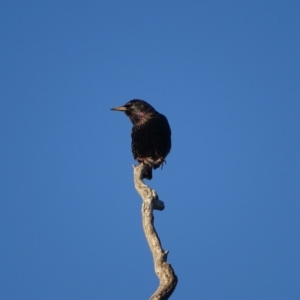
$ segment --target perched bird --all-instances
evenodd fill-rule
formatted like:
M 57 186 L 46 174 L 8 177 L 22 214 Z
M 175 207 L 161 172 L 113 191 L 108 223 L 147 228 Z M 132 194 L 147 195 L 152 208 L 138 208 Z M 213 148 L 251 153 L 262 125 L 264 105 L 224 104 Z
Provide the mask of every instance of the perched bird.
M 167 118 L 158 112 L 149 104 L 145 101 L 137 99 L 134 99 L 121 106 L 110 109 L 117 111 L 123 111 L 130 119 L 133 125 L 131 133 L 132 140 L 131 147 L 134 158 L 140 163 L 143 162 L 151 167 L 144 173 L 144 178 L 151 180 L 152 176 L 152 168 L 155 169 L 164 164 L 166 157 L 170 151 L 171 147 L 171 130 Z

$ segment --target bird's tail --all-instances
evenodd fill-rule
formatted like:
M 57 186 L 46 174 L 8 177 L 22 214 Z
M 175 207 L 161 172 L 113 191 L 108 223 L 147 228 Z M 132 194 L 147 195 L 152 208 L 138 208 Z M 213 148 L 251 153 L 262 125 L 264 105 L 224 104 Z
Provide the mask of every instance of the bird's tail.
M 145 178 L 149 180 L 153 179 L 152 178 L 152 167 L 148 167 L 146 171 L 144 173 L 143 178 Z

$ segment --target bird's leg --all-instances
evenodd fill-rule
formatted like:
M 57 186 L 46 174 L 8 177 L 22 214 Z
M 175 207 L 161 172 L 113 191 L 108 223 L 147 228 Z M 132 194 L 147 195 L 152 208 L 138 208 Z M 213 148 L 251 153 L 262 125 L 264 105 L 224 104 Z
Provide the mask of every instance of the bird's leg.
M 167 161 L 164 159 L 161 164 L 161 169 L 163 169 L 164 164 L 167 164 Z

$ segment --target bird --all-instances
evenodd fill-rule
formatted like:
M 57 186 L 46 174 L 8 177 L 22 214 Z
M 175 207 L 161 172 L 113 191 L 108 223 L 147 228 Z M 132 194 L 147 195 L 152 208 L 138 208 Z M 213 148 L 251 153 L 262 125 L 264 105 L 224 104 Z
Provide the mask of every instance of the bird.
M 165 116 L 154 109 L 150 104 L 143 100 L 137 99 L 132 99 L 124 105 L 112 108 L 111 110 L 124 112 L 130 119 L 133 126 L 131 132 L 131 136 L 132 140 L 131 144 L 131 148 L 134 159 L 138 161 L 139 164 L 144 163 L 150 167 L 144 173 L 143 178 L 150 180 L 152 179 L 152 169 L 156 169 L 166 163 L 166 157 L 169 153 L 171 149 L 171 129 L 168 121 Z

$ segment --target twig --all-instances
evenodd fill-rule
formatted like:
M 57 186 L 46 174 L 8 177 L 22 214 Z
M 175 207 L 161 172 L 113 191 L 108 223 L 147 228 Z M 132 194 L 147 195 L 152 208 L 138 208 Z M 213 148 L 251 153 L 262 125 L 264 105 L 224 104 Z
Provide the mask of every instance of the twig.
M 151 297 L 150 300 L 162 300 L 169 299 L 176 287 L 178 280 L 172 267 L 171 264 L 167 263 L 167 259 L 168 251 L 163 251 L 160 240 L 154 227 L 154 222 L 153 209 L 160 210 L 164 210 L 164 202 L 159 199 L 157 194 L 154 190 L 150 188 L 142 181 L 145 170 L 147 170 L 148 166 L 142 163 L 139 165 L 134 167 L 134 183 L 137 191 L 143 199 L 142 208 L 142 219 L 144 232 L 154 259 L 154 265 L 155 271 L 160 281 L 159 287 Z

